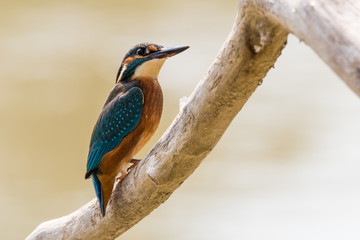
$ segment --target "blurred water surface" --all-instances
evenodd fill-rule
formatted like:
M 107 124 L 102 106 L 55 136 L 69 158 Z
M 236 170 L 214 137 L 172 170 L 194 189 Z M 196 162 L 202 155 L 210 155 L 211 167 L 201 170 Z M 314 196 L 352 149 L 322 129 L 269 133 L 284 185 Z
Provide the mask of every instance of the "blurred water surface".
M 117 69 L 123 56 L 132 45 L 146 40 L 170 46 L 190 44 L 189 50 L 167 61 L 159 76 L 164 92 L 165 102 L 163 119 L 155 137 L 139 156 L 143 156 L 167 128 L 178 111 L 178 100 L 183 96 L 189 95 L 210 65 L 230 31 L 235 15 L 235 1 L 100 1 L 4 1 L 0 3 L 0 139 L 0 211 L 1 239 L 23 239 L 41 222 L 68 214 L 95 197 L 91 181 L 84 181 L 84 175 L 90 135 L 100 109 L 114 82 Z M 275 66 L 236 118 L 214 150 L 193 175 L 157 210 L 118 239 L 345 239 L 360 239 L 360 199 L 360 101 L 330 69 L 303 43 L 290 36 L 289 42 Z

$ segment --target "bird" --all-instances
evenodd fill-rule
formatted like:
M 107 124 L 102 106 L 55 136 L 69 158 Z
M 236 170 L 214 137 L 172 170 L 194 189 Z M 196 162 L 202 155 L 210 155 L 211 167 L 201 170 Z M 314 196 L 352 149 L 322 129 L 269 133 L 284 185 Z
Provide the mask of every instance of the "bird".
M 163 96 L 161 87 L 158 81 L 158 74 L 166 59 L 186 50 L 190 46 L 182 46 L 166 48 L 161 45 L 150 43 L 140 43 L 131 48 L 123 59 L 116 76 L 115 85 L 110 92 L 104 104 L 93 130 L 91 137 L 86 169 L 85 180 L 91 177 L 100 208 L 101 216 L 105 216 L 106 210 L 113 188 L 116 179 L 121 180 L 127 173 L 132 168 L 141 160 L 132 159 L 144 146 L 148 142 L 155 132 L 159 124 L 163 108 Z

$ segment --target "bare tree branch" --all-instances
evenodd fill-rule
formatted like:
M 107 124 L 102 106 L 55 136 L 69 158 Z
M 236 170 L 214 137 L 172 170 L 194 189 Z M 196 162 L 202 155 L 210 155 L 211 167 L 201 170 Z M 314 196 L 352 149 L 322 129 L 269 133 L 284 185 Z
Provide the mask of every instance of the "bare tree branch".
M 115 187 L 105 218 L 101 217 L 96 199 L 69 215 L 40 224 L 26 239 L 114 239 L 137 223 L 164 202 L 193 172 L 217 143 L 233 119 L 243 106 L 276 61 L 286 43 L 288 32 L 292 32 L 312 47 L 356 93 L 360 95 L 359 43 L 354 34 L 355 28 L 360 22 L 359 12 L 353 1 L 336 0 L 330 1 L 316 1 L 315 6 L 311 1 L 303 0 L 296 3 L 288 1 L 254 0 L 239 0 L 237 17 L 230 35 L 207 73 L 190 96 L 184 100 L 179 113 L 171 125 L 158 142 L 134 170 Z M 353 24 L 343 25 L 352 21 L 343 18 L 345 13 L 352 17 Z
M 359 36 L 360 24 L 360 1 L 352 0 L 295 0 L 291 1 L 287 0 L 251 0 L 252 3 L 262 9 L 265 14 L 274 19 L 275 22 L 279 23 L 290 32 L 297 36 L 301 40 L 311 47 L 358 96 L 360 96 L 360 40 Z

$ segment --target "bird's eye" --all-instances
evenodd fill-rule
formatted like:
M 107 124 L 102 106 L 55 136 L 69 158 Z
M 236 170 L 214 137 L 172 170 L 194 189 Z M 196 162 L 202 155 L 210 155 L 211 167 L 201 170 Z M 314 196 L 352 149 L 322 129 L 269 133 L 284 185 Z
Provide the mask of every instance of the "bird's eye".
M 139 48 L 136 50 L 136 54 L 139 55 L 144 56 L 145 54 L 145 50 L 143 48 Z

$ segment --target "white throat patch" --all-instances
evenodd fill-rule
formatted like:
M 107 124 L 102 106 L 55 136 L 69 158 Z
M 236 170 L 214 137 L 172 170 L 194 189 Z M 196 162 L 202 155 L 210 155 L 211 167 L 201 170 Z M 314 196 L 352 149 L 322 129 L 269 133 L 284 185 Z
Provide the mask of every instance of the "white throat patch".
M 127 68 L 127 65 L 125 65 L 122 70 L 117 80 L 117 82 L 121 80 L 119 79 L 121 79 L 123 74 Z
M 146 77 L 150 78 L 157 79 L 158 77 L 159 72 L 166 59 L 167 58 L 162 58 L 160 59 L 153 59 L 146 62 L 140 65 L 135 71 L 133 78 L 134 79 L 138 77 Z

